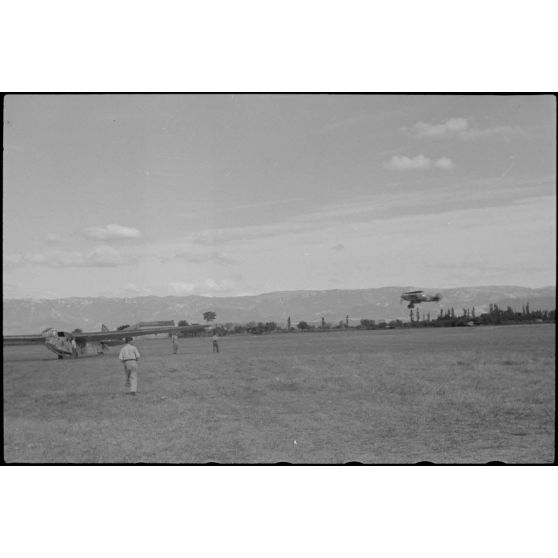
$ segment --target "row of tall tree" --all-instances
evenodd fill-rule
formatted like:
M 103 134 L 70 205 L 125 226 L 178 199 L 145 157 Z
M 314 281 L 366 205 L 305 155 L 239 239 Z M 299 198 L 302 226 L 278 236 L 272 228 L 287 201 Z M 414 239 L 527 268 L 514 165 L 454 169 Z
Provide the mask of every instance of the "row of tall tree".
M 358 326 L 349 326 L 349 315 L 335 324 L 328 323 L 323 316 L 319 325 L 302 320 L 293 327 L 291 317 L 288 317 L 286 327 L 282 327 L 275 321 L 261 322 L 251 321 L 245 324 L 229 322 L 215 325 L 214 329 L 218 335 L 239 334 L 263 334 L 275 332 L 311 331 L 349 329 L 365 329 L 369 330 L 417 327 L 445 327 L 487 325 L 500 325 L 522 323 L 556 322 L 556 310 L 531 310 L 528 302 L 522 308 L 521 313 L 508 306 L 504 311 L 496 304 L 489 304 L 489 311 L 478 315 L 474 307 L 470 308 L 462 308 L 460 312 L 453 308 L 441 309 L 436 317 L 432 317 L 429 311 L 421 311 L 420 306 L 410 310 L 409 321 L 403 321 L 399 319 L 389 321 L 369 319 L 361 319 Z M 208 324 L 216 320 L 216 313 L 212 311 L 203 312 L 203 318 Z M 186 320 L 180 320 L 177 326 L 185 326 L 189 325 Z M 200 335 L 200 332 L 182 333 L 183 336 Z M 119 330 L 128 326 L 119 326 Z
M 532 311 L 528 303 L 522 307 L 521 313 L 508 306 L 504 311 L 496 304 L 490 304 L 488 312 L 477 315 L 475 308 L 462 308 L 461 312 L 456 312 L 454 308 L 442 309 L 436 317 L 432 318 L 430 312 L 421 312 L 419 308 L 410 310 L 410 322 L 405 322 L 398 320 L 377 323 L 373 320 L 365 319 L 361 320 L 361 328 L 370 329 L 406 327 L 445 327 L 487 325 L 503 325 L 521 323 L 555 322 L 555 310 L 536 310 Z

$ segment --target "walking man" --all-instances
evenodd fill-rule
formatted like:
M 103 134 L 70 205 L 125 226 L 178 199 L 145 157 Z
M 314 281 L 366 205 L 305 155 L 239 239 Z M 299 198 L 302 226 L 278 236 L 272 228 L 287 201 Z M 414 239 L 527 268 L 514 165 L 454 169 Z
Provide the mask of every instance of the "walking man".
M 213 353 L 219 353 L 218 336 L 215 330 L 214 331 L 214 335 L 213 333 L 212 339 Z
M 125 374 L 125 386 L 127 390 L 127 394 L 135 396 L 137 389 L 137 379 L 138 363 L 140 358 L 140 354 L 138 350 L 132 343 L 132 338 L 128 337 L 125 339 L 126 343 L 119 353 L 119 359 L 123 362 Z
M 173 351 L 173 354 L 177 354 L 178 350 L 178 338 L 177 334 L 173 332 L 171 335 Z

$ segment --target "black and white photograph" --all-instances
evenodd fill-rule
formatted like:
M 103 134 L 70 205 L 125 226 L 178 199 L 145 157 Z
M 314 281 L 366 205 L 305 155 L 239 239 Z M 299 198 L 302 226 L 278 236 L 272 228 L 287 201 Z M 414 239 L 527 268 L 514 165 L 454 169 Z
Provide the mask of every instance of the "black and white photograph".
M 4 97 L 3 206 L 3 316 L 4 460 L 9 464 L 417 464 L 548 464 L 555 460 L 556 157 L 556 97 L 546 94 L 10 94 Z
M 480 0 L 457 5 L 438 0 L 391 2 L 335 1 L 84 2 L 28 0 L 3 5 L 1 96 L 3 117 L 3 365 L 1 494 L 2 549 L 7 556 L 155 556 L 330 557 L 367 555 L 393 557 L 547 556 L 555 548 L 556 455 L 556 135 L 555 8 L 543 0 L 519 4 Z

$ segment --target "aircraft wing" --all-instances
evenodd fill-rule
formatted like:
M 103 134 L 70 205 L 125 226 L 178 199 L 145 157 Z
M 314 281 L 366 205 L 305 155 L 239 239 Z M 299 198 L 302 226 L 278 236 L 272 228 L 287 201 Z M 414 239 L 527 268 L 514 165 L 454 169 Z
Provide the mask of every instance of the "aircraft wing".
M 22 345 L 45 344 L 45 336 L 41 335 L 10 335 L 6 336 L 3 336 L 3 345 Z
M 95 341 L 96 342 L 124 340 L 127 337 L 135 337 L 154 334 L 176 332 L 174 333 L 203 331 L 211 327 L 202 325 L 190 325 L 188 326 L 174 326 L 134 329 L 130 328 L 122 330 L 113 331 L 87 332 L 72 334 L 78 343 L 83 342 Z

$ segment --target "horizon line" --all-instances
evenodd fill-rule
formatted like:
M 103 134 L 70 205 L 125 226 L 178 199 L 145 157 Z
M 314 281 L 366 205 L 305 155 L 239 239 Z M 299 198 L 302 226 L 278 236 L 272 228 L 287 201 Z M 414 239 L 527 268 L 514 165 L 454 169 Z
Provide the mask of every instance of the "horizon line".
M 174 294 L 160 295 L 153 294 L 129 296 L 108 296 L 98 295 L 84 296 L 50 297 L 3 297 L 3 301 L 17 300 L 48 301 L 75 299 L 89 299 L 93 298 L 102 299 L 117 299 L 122 300 L 144 298 L 180 298 L 195 297 L 212 299 L 229 298 L 244 298 L 262 296 L 273 294 L 288 293 L 315 292 L 354 291 L 376 290 L 387 289 L 400 289 L 435 290 L 440 291 L 458 289 L 483 288 L 521 288 L 533 290 L 552 288 L 556 289 L 556 285 L 546 285 L 535 287 L 528 287 L 523 285 L 511 284 L 490 284 L 486 285 L 464 285 L 456 287 L 424 287 L 393 285 L 378 287 L 350 288 L 314 289 L 304 289 L 282 290 L 268 291 L 255 294 L 225 295 L 202 295 L 193 293 L 181 295 Z

